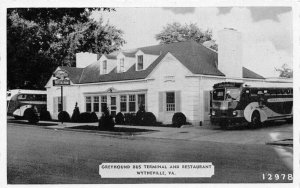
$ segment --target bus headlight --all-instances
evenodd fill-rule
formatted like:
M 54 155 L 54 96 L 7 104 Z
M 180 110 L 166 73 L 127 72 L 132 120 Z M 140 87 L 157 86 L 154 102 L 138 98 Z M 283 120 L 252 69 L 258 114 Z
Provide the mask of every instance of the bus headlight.
M 211 114 L 213 116 L 215 116 L 215 111 L 212 111 Z
M 238 112 L 236 111 L 234 111 L 232 112 L 233 116 L 237 116 Z

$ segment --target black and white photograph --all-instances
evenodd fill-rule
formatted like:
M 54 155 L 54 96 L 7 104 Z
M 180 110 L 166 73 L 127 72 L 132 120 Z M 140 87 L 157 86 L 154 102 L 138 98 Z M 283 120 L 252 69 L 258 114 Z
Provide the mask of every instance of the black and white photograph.
M 294 112 L 299 115 L 299 108 L 294 103 L 294 97 L 299 91 L 293 80 L 297 72 L 293 67 L 299 68 L 299 60 L 295 61 L 295 46 L 299 46 L 299 38 L 295 39 L 299 16 L 295 16 L 299 11 L 296 1 L 289 1 L 285 4 L 273 3 L 252 5 L 215 3 L 212 7 L 205 4 L 181 4 L 177 1 L 169 1 L 168 5 L 134 3 L 125 1 L 118 4 L 100 3 L 82 4 L 56 5 L 52 2 L 36 5 L 9 3 L 2 9 L 3 24 L 1 34 L 1 66 L 6 82 L 0 81 L 1 91 L 6 92 L 6 101 L 1 109 L 4 135 L 1 147 L 1 168 L 5 171 L 1 180 L 4 186 L 21 185 L 64 185 L 75 186 L 79 184 L 115 184 L 120 186 L 126 184 L 155 184 L 180 185 L 189 184 L 203 186 L 208 184 L 217 186 L 233 184 L 258 186 L 264 184 L 269 186 L 298 187 L 299 183 L 296 175 L 299 171 L 299 133 L 294 126 Z

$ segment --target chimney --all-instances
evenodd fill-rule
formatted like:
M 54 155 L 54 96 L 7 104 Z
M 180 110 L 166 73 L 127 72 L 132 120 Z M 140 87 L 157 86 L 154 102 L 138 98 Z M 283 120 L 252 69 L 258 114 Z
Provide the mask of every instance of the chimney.
M 79 68 L 84 68 L 89 65 L 97 61 L 98 59 L 98 54 L 91 53 L 87 52 L 82 52 L 80 53 L 76 53 L 76 67 Z
M 241 78 L 243 77 L 243 73 L 242 66 L 243 68 L 242 57 L 243 54 L 242 49 L 242 34 L 236 30 L 232 28 L 226 28 L 218 32 L 219 37 L 218 48 L 218 68 L 221 72 L 225 74 L 226 77 L 235 78 Z

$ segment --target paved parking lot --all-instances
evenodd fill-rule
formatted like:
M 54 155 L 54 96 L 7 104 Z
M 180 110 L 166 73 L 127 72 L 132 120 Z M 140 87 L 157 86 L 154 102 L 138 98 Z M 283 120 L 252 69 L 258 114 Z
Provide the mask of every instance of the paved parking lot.
M 217 126 L 213 126 L 207 123 L 203 126 L 191 126 L 184 128 L 155 127 L 139 126 L 120 125 L 116 125 L 116 127 L 124 127 L 142 129 L 157 130 L 154 132 L 148 132 L 144 134 L 138 134 L 134 136 L 139 137 L 165 139 L 192 140 L 190 141 L 208 141 L 224 143 L 251 144 L 264 144 L 276 141 L 285 140 L 293 140 L 293 124 L 288 124 L 284 121 L 276 121 L 278 122 L 269 123 L 259 128 L 253 129 L 249 129 L 248 127 L 239 125 L 233 126 L 226 130 L 224 130 Z M 60 129 L 65 130 L 70 127 L 86 125 L 95 126 L 99 123 L 66 123 L 62 124 L 58 122 L 52 122 L 40 121 L 39 123 L 41 128 Z M 25 120 L 20 120 L 16 121 L 12 119 L 8 119 L 8 122 L 21 122 L 27 124 Z M 81 130 L 68 129 L 66 130 L 70 131 L 79 131 Z M 102 132 L 102 134 L 110 134 L 107 132 Z M 90 132 L 96 132 L 94 131 L 87 131 Z
M 268 145 L 263 142 L 277 137 L 271 135 L 278 133 L 278 137 L 287 137 L 292 125 L 283 124 L 279 126 L 273 126 L 251 130 L 245 129 L 223 130 L 211 127 L 172 128 L 158 127 L 147 127 L 159 131 L 147 134 L 129 136 L 125 135 L 113 135 L 106 133 L 85 132 L 76 130 L 65 131 L 64 126 L 74 126 L 74 124 L 59 125 L 42 122 L 38 125 L 31 125 L 18 122 L 8 122 L 7 133 L 8 138 L 7 145 L 8 182 L 12 184 L 43 183 L 212 183 L 229 183 L 258 182 L 271 183 L 261 178 L 263 173 L 281 173 L 287 175 L 293 173 L 291 164 L 292 160 L 292 148 Z M 168 179 L 164 178 L 128 179 L 105 179 L 99 177 L 99 164 L 106 162 L 212 162 L 215 166 L 215 175 L 211 178 L 174 178 Z M 276 182 L 292 182 L 287 180 Z

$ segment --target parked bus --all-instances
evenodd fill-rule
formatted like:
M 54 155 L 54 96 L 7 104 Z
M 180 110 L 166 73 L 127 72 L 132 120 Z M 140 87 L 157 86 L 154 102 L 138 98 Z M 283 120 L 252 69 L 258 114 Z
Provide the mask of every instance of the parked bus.
M 29 90 L 15 89 L 13 90 L 9 90 L 7 93 L 7 115 L 15 117 L 17 119 L 26 119 L 24 115 L 27 108 L 33 108 L 37 111 L 38 115 L 39 115 L 42 109 L 46 109 L 46 104 L 47 98 L 46 91 L 38 90 Z
M 228 82 L 223 82 L 214 85 L 213 87 L 211 103 L 211 111 L 210 116 L 212 124 L 218 124 L 224 128 L 231 124 L 247 122 L 249 126 L 255 127 L 260 126 L 263 122 L 275 120 L 281 120 L 283 119 L 292 122 L 293 116 L 293 88 L 291 87 L 280 88 L 272 87 L 254 87 L 248 86 L 242 83 Z

